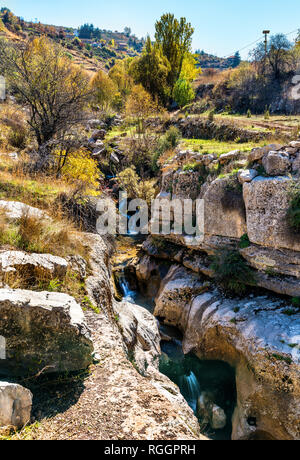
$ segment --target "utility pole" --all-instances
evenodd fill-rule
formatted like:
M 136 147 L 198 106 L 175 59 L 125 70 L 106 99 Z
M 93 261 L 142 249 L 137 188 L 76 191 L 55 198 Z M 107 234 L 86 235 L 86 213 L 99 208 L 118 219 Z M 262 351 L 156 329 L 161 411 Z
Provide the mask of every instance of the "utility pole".
M 270 35 L 270 30 L 264 30 L 263 33 L 265 36 L 265 58 L 267 55 L 268 39 L 268 37 L 269 33 Z

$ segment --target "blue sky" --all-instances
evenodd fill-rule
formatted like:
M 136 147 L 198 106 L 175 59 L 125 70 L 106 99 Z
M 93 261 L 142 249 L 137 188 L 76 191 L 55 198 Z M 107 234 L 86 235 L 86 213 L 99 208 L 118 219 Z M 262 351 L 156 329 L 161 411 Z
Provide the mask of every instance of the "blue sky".
M 155 21 L 165 12 L 173 12 L 177 17 L 184 16 L 193 24 L 195 31 L 193 46 L 219 56 L 226 56 L 244 47 L 258 39 L 265 28 L 269 29 L 274 33 L 287 33 L 300 28 L 300 0 L 164 0 L 151 0 L 147 1 L 139 0 L 49 0 L 0 0 L 0 5 L 9 7 L 15 14 L 23 17 L 27 20 L 35 20 L 35 18 L 44 23 L 76 27 L 85 22 L 89 22 L 103 29 L 114 30 L 123 30 L 125 26 L 129 26 L 136 35 L 140 37 L 149 33 L 153 37 Z M 240 53 L 247 58 L 249 48 Z M 288 36 L 291 40 L 295 38 L 295 33 Z

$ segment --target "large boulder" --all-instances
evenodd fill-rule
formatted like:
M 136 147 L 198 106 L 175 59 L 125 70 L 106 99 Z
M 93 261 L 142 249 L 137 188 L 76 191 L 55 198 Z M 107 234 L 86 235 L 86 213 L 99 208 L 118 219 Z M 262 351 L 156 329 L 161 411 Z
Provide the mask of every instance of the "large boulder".
M 251 163 L 253 163 L 260 160 L 267 154 L 271 151 L 276 151 L 281 150 L 282 146 L 278 144 L 273 144 L 262 147 L 253 149 L 250 153 L 248 157 L 248 161 Z
M 93 345 L 90 338 L 90 333 L 85 324 L 83 311 L 73 298 L 65 294 L 55 293 L 5 289 L 0 289 L 0 335 L 6 339 L 6 359 L 0 361 L 0 375 L 21 375 L 35 374 L 41 371 L 51 373 L 81 370 L 87 368 L 92 362 Z
M 145 309 L 137 305 L 127 302 L 118 303 L 116 301 L 113 306 L 119 328 L 122 334 L 124 342 L 127 348 L 128 354 L 134 362 L 141 373 L 145 375 L 153 373 L 153 369 L 158 370 L 159 364 L 159 358 L 161 353 L 160 346 L 160 333 L 159 333 L 157 321 L 153 315 Z
M 0 203 L 0 212 L 2 211 L 9 219 L 16 220 L 20 219 L 25 215 L 29 217 L 41 219 L 49 218 L 49 216 L 43 211 L 37 208 L 35 208 L 20 202 L 9 201 L 5 201 L 1 200 Z
M 288 153 L 284 152 L 285 151 L 279 152 L 272 151 L 263 157 L 263 165 L 268 175 L 273 176 L 286 175 L 290 168 L 291 164 Z
M 247 233 L 251 242 L 263 246 L 277 249 L 282 248 L 290 249 L 294 251 L 300 251 L 300 240 L 288 226 L 287 215 L 291 200 L 290 195 L 291 188 L 294 182 L 288 177 L 276 177 L 272 178 L 264 177 L 257 177 L 250 183 L 243 184 L 243 191 L 247 217 L 247 230 L 243 233 Z
M 164 318 L 167 324 L 184 329 L 187 321 L 187 312 L 185 309 L 185 305 L 191 301 L 196 296 L 207 289 L 207 283 L 201 280 L 199 276 L 183 267 L 177 265 L 173 265 L 164 279 L 157 297 L 155 311 L 154 313 L 156 317 Z
M 203 197 L 204 201 L 205 215 L 205 235 L 216 235 L 233 238 L 239 238 L 247 232 L 246 225 L 245 210 L 242 192 L 238 189 L 242 186 L 237 183 L 233 189 L 231 186 L 231 178 L 225 178 L 223 179 L 217 179 L 209 185 Z
M 19 429 L 22 428 L 30 421 L 32 404 L 32 394 L 28 389 L 16 384 L 0 381 L 0 427 L 14 427 Z
M 33 277 L 49 279 L 52 278 L 63 278 L 66 274 L 68 263 L 65 259 L 48 254 L 29 254 L 22 251 L 5 251 L 0 253 L 0 278 L 1 280 L 1 275 L 15 273 L 21 277 L 28 279 Z

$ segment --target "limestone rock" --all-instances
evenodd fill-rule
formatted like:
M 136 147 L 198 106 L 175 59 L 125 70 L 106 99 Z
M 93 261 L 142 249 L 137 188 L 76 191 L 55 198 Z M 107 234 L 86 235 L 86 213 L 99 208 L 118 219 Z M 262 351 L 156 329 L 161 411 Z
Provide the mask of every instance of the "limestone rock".
M 118 157 L 115 153 L 111 153 L 110 157 L 110 161 L 116 165 L 117 165 L 121 162 L 120 161 Z
M 252 169 L 248 170 L 243 170 L 239 171 L 238 176 L 239 182 L 242 184 L 246 182 L 251 182 L 254 178 L 258 176 L 258 172 L 256 170 Z
M 105 139 L 106 133 L 107 132 L 103 129 L 99 129 L 101 130 L 95 130 L 92 135 L 91 138 L 97 141 L 98 140 L 100 139 L 101 140 Z
M 290 249 L 294 251 L 300 251 L 300 240 L 289 228 L 287 221 L 287 212 L 290 205 L 290 190 L 293 183 L 292 179 L 285 177 L 277 177 L 271 178 L 257 177 L 250 183 L 243 184 L 244 200 L 246 205 L 247 223 L 247 232 L 251 242 L 263 246 L 277 249 L 282 248 Z
M 237 404 L 233 420 L 233 439 L 299 439 L 300 433 L 299 419 L 300 415 L 300 351 L 299 327 L 300 321 L 300 313 L 290 316 L 284 314 L 291 305 L 282 299 L 276 301 L 266 296 L 249 298 L 245 300 L 231 299 L 224 299 L 217 290 L 203 293 L 194 298 L 191 292 L 184 303 L 180 294 L 180 286 L 175 271 L 163 285 L 157 305 L 158 314 L 168 324 L 176 324 L 184 334 L 183 347 L 185 353 L 195 352 L 200 359 L 224 361 L 236 368 Z M 177 296 L 177 309 L 172 299 Z
M 179 327 L 184 328 L 188 319 L 185 309 L 185 305 L 191 301 L 193 297 L 207 289 L 207 285 L 195 274 L 180 266 L 174 265 L 170 269 L 162 284 L 156 300 L 156 305 L 154 314 L 156 317 L 165 318 L 167 324 Z
M 0 335 L 6 339 L 6 359 L 0 361 L 0 374 L 9 375 L 20 375 L 36 374 L 44 368 L 47 373 L 81 370 L 87 368 L 92 361 L 93 346 L 90 337 L 90 333 L 85 324 L 82 309 L 72 297 L 62 293 L 37 292 L 21 290 L 0 289 Z
M 240 154 L 240 152 L 239 150 L 235 150 L 228 153 L 224 154 L 222 154 L 219 158 L 220 165 L 221 164 L 225 164 L 233 160 L 239 159 L 238 158 Z
M 300 149 L 300 140 L 296 141 L 294 141 L 290 142 L 290 143 L 289 145 L 293 148 Z
M 32 393 L 27 389 L 19 385 L 11 383 L 0 381 L 0 427 L 6 427 L 11 426 L 20 429 L 24 427 L 30 420 L 32 403 Z
M 73 255 L 75 256 L 69 256 L 66 258 L 67 262 L 69 265 L 71 270 L 78 273 L 81 279 L 83 280 L 86 278 L 87 274 L 87 264 L 86 260 L 82 257 L 78 255 Z
M 293 172 L 299 172 L 300 174 L 300 153 L 298 153 L 298 154 L 294 160 L 292 164 L 292 168 Z
M 277 144 L 272 144 L 260 148 L 256 148 L 251 151 L 248 157 L 249 162 L 255 162 L 260 160 L 267 154 L 271 151 L 277 151 L 281 149 L 282 147 L 281 145 Z
M 22 251 L 6 251 L 4 252 L 0 252 L 0 277 L 2 273 L 17 273 L 21 275 L 25 275 L 28 277 L 41 276 L 45 276 L 45 278 L 63 278 L 66 274 L 68 263 L 65 259 L 48 254 L 29 254 Z
M 206 239 L 208 235 L 217 235 L 234 238 L 239 238 L 247 232 L 246 225 L 245 211 L 242 194 L 237 191 L 227 191 L 228 184 L 229 179 L 226 178 L 222 179 L 218 179 L 211 183 L 207 189 L 203 197 L 204 201 L 205 212 L 204 217 Z M 224 207 L 223 204 L 222 198 L 225 194 L 230 195 L 230 200 L 232 200 L 232 205 Z
M 41 219 L 49 218 L 49 216 L 43 211 L 20 202 L 9 201 L 5 201 L 1 200 L 0 205 L 1 210 L 5 213 L 8 218 L 13 220 L 17 220 L 22 218 L 22 216 L 26 215 L 30 217 Z
M 284 152 L 276 152 L 272 151 L 263 157 L 263 165 L 265 169 L 267 174 L 271 176 L 285 175 L 289 170 L 291 165 L 288 154 Z
M 213 396 L 207 393 L 208 392 L 203 392 L 200 396 L 198 400 L 197 409 L 198 415 L 200 418 L 202 423 L 210 425 L 213 430 L 219 430 L 224 429 L 227 423 L 227 418 L 225 413 L 223 409 L 216 405 L 213 401 Z
M 146 375 L 152 372 L 153 368 L 158 370 L 159 362 L 159 357 L 161 353 L 160 346 L 160 335 L 157 322 L 154 316 L 145 309 L 137 305 L 128 302 L 116 303 L 114 305 L 114 311 L 117 316 L 117 320 L 126 346 L 129 353 L 142 374 Z

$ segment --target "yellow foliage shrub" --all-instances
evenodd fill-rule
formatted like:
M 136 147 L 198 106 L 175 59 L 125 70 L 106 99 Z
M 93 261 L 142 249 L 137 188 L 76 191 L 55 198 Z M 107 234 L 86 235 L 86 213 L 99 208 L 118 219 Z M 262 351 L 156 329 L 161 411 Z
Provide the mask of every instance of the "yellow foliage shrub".
M 89 194 L 93 194 L 99 187 L 99 181 L 102 176 L 98 168 L 97 163 L 90 155 L 89 153 L 83 150 L 81 150 L 76 152 L 69 155 L 67 159 L 66 163 L 62 169 L 62 176 L 69 182 L 81 185 Z

